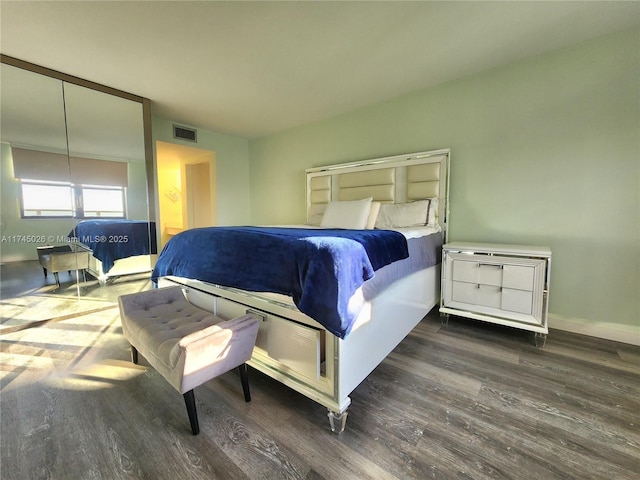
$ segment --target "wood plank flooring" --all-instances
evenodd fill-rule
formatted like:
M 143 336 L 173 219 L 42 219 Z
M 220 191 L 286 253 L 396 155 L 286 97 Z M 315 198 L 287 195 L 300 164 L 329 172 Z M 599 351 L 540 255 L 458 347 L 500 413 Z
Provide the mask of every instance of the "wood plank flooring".
M 329 431 L 326 409 L 250 368 L 252 403 L 244 403 L 239 376 L 233 371 L 195 389 L 201 433 L 192 437 L 183 398 L 143 360 L 139 366 L 130 363 L 128 345 L 122 336 L 117 307 L 2 335 L 0 356 L 1 480 L 45 479 L 373 479 L 637 479 L 640 474 L 640 348 L 558 331 L 551 331 L 544 349 L 536 348 L 529 333 L 452 317 L 447 327 L 442 325 L 434 310 L 353 393 L 346 431 L 339 436 Z

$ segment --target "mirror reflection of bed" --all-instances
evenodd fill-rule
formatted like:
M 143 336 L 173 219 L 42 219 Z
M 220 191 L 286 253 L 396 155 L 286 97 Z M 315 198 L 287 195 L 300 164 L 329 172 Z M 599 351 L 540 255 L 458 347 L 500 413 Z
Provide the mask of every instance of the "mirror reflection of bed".
M 150 272 L 154 264 L 157 254 L 156 223 L 143 220 L 115 219 L 80 220 L 69 234 L 71 244 L 80 245 L 91 252 L 88 262 L 87 269 L 103 286 L 121 276 Z
M 144 110 L 149 108 L 148 101 L 140 97 L 89 82 L 3 55 L 1 64 L 2 122 L 0 126 L 2 163 L 1 178 L 1 231 L 2 237 L 0 286 L 3 308 L 2 327 L 20 328 L 34 321 L 61 318 L 116 304 L 118 290 L 125 284 L 134 289 L 150 288 L 148 277 L 153 265 L 148 234 L 146 259 L 139 255 L 133 265 L 119 265 L 117 260 L 114 271 L 106 271 L 92 250 L 87 266 L 85 256 L 60 256 L 53 259 L 52 268 L 59 271 L 44 275 L 36 247 L 86 247 L 85 243 L 70 244 L 69 236 L 80 221 L 89 218 L 135 219 L 153 227 L 153 207 L 148 200 L 152 185 L 148 182 L 146 165 L 149 160 L 144 138 L 145 124 Z M 115 193 L 122 205 L 120 213 L 111 211 L 110 203 L 103 199 Z M 55 193 L 61 188 L 71 192 L 61 206 Z
M 188 230 L 175 235 L 158 258 L 151 278 L 160 287 L 181 285 L 190 302 L 223 318 L 228 319 L 251 312 L 262 320 L 255 348 L 249 365 L 326 407 L 332 431 L 341 432 L 345 427 L 351 393 L 439 302 L 441 247 L 447 236 L 449 150 L 437 150 L 306 169 L 306 225 L 257 227 L 249 226 Z

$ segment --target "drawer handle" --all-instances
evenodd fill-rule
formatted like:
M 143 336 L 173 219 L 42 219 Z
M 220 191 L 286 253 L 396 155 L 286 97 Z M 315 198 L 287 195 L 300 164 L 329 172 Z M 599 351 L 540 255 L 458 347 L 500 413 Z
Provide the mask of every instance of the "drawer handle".
M 477 265 L 478 269 L 479 268 L 483 266 L 494 267 L 501 269 L 505 268 L 504 267 L 504 265 L 500 264 L 496 264 L 484 263 L 478 262 Z
M 247 308 L 245 312 L 246 314 L 250 314 L 255 316 L 259 318 L 262 322 L 266 322 L 267 320 L 267 315 L 262 312 L 252 309 Z

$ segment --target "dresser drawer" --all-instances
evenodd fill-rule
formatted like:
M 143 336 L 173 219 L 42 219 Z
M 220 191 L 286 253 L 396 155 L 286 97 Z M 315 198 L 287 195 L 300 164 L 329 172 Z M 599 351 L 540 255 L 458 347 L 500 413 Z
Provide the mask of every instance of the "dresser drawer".
M 487 285 L 502 286 L 503 276 L 502 265 L 498 264 L 482 262 L 478 259 L 472 257 L 467 260 L 454 260 L 453 265 L 453 281 L 457 281 Z
M 490 285 L 521 290 L 533 291 L 536 270 L 540 265 L 539 261 L 528 262 L 528 264 L 523 264 L 521 259 L 516 260 L 497 256 L 461 255 L 456 256 L 452 255 L 452 280 L 483 285 Z
M 500 308 L 505 311 L 532 315 L 534 310 L 534 305 L 533 292 L 529 290 L 520 290 L 504 288 L 502 290 L 501 304 Z
M 480 306 L 494 308 L 510 312 L 520 313 L 529 315 L 533 313 L 533 291 L 510 289 L 488 285 L 474 284 L 454 281 L 452 284 L 452 300 L 472 306 Z
M 480 305 L 488 307 L 500 308 L 502 292 L 500 286 L 488 285 L 483 285 L 475 283 L 471 283 L 454 281 L 452 285 L 452 299 L 455 301 L 475 305 Z
M 506 288 L 521 290 L 525 290 L 530 292 L 534 290 L 535 267 L 536 266 L 514 265 L 505 264 L 503 267 L 503 277 L 502 286 Z

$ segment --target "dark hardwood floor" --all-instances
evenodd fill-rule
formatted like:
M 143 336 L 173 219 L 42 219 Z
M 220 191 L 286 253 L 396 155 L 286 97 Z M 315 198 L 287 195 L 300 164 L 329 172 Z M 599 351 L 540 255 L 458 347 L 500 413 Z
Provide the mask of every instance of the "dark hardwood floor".
M 0 357 L 1 479 L 289 479 L 637 479 L 640 474 L 640 348 L 559 331 L 551 331 L 544 349 L 536 348 L 529 333 L 452 317 L 445 327 L 434 310 L 353 393 L 346 431 L 339 436 L 330 432 L 325 408 L 250 368 L 252 403 L 244 403 L 239 376 L 233 371 L 195 389 L 201 432 L 192 437 L 183 398 L 141 358 L 141 365 L 132 365 L 116 306 L 2 335 Z

